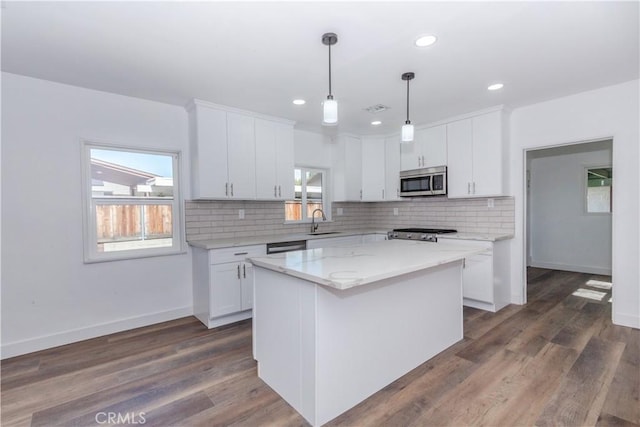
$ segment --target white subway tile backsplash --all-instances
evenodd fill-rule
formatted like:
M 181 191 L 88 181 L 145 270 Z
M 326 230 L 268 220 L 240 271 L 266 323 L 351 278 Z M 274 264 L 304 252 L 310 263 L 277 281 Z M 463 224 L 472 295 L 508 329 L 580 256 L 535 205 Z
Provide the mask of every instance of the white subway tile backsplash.
M 454 228 L 461 232 L 498 233 L 513 233 L 515 225 L 515 203 L 513 197 L 494 198 L 494 208 L 488 208 L 486 199 L 448 199 L 441 197 L 394 202 L 352 203 L 344 202 L 332 204 L 332 222 L 320 222 L 321 231 L 344 231 L 356 229 L 376 229 L 387 230 L 404 227 L 425 227 Z M 260 235 L 299 233 L 309 232 L 309 224 L 285 224 L 283 202 L 234 201 L 186 201 L 185 206 L 185 220 L 187 237 L 189 241 Z M 245 219 L 238 219 L 238 209 L 245 209 Z M 343 208 L 343 215 L 337 216 L 337 207 Z M 394 208 L 398 208 L 398 215 L 394 215 Z

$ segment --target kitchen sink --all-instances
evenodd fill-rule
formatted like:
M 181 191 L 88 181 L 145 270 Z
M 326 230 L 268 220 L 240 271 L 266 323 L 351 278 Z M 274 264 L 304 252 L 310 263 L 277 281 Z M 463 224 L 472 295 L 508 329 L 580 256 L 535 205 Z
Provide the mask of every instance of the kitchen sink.
M 310 236 L 317 235 L 323 235 L 334 234 L 338 234 L 342 232 L 336 231 L 331 231 L 329 232 L 319 232 L 309 233 L 306 235 L 312 235 Z

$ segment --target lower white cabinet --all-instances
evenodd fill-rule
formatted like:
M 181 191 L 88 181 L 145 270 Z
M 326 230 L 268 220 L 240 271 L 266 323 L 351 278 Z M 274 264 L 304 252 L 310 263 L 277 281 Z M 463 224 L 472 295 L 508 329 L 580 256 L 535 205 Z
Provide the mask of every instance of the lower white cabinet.
M 193 248 L 193 295 L 194 315 L 209 328 L 215 327 L 252 317 L 253 300 L 253 266 L 246 258 L 253 256 L 266 255 L 266 245 L 253 245 L 249 246 L 206 250 L 199 248 Z
M 438 241 L 444 243 L 483 248 L 484 252 L 465 258 L 463 273 L 463 305 L 495 312 L 509 304 L 510 300 L 510 293 L 508 277 L 509 273 L 509 264 L 508 241 L 487 241 L 452 239 L 438 236 Z

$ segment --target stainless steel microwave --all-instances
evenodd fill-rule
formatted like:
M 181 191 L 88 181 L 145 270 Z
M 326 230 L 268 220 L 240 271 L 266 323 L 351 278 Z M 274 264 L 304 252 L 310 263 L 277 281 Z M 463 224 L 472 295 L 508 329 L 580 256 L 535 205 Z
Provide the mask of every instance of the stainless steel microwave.
M 400 171 L 400 196 L 405 197 L 447 195 L 447 166 L 440 166 L 404 171 Z

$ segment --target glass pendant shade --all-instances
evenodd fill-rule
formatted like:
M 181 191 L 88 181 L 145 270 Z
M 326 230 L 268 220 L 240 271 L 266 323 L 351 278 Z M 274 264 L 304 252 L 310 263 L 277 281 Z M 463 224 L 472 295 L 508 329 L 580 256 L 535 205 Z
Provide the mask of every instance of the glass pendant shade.
M 402 142 L 410 142 L 414 140 L 414 127 L 412 124 L 408 123 L 404 125 L 403 124 L 401 131 L 401 138 Z
M 323 124 L 328 125 L 336 125 L 338 120 L 338 105 L 336 100 L 332 99 L 325 99 L 323 106 Z

